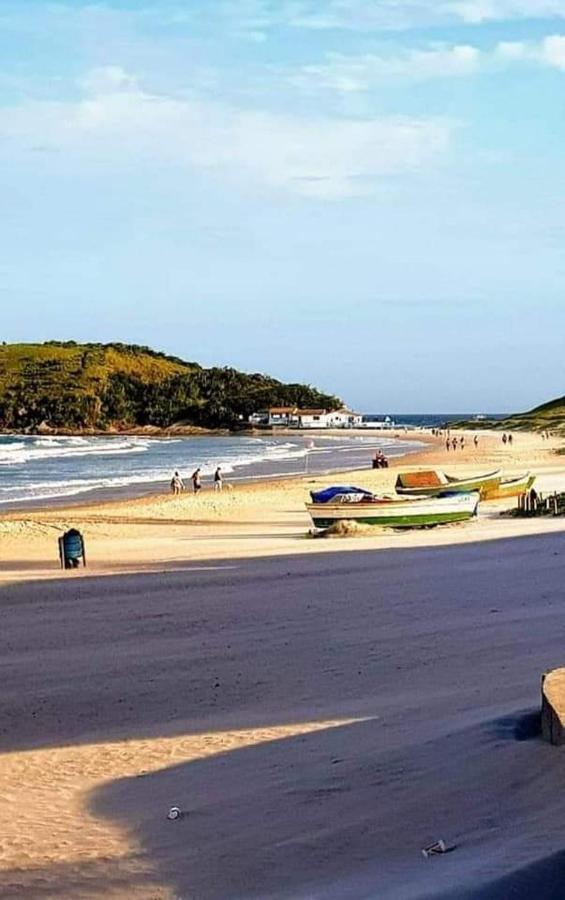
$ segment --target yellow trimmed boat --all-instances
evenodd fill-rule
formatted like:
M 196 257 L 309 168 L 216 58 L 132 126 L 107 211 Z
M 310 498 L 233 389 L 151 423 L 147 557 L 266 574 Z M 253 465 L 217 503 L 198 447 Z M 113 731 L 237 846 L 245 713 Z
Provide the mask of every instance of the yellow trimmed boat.
M 507 478 L 502 478 L 499 486 L 494 493 L 489 493 L 487 499 L 502 499 L 520 496 L 526 493 L 532 488 L 536 477 L 529 472 L 527 472 L 520 475 Z
M 398 494 L 415 497 L 420 496 L 437 497 L 443 494 L 451 494 L 479 492 L 481 499 L 487 499 L 499 489 L 502 478 L 500 469 L 474 476 L 460 477 L 451 476 L 441 471 L 431 470 L 403 473 L 399 474 L 396 481 L 396 490 Z

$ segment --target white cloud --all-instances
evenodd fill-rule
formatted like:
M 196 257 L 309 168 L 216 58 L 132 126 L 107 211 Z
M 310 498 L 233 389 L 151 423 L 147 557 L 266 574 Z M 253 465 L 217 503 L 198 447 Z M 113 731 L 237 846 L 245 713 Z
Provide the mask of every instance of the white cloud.
M 478 48 L 468 45 L 457 45 L 450 47 L 438 46 L 427 49 L 411 49 L 388 55 L 366 54 L 360 55 L 328 54 L 324 64 L 303 66 L 298 76 L 294 76 L 293 82 L 303 87 L 313 86 L 332 89 L 341 93 L 348 93 L 368 90 L 373 84 L 384 79 L 392 78 L 425 79 L 429 78 L 465 76 L 478 71 L 481 63 L 481 52 Z
M 495 52 L 496 56 L 507 63 L 526 62 L 565 71 L 565 35 L 556 34 L 547 36 L 540 41 L 502 42 L 497 45 Z
M 561 0 L 304 0 L 298 2 L 276 3 L 271 8 L 273 25 L 283 21 L 295 27 L 320 30 L 341 29 L 355 30 L 404 29 L 461 21 L 468 24 L 478 24 L 489 21 L 505 21 L 535 19 L 565 18 L 565 3 Z
M 436 45 L 422 49 L 402 49 L 393 53 L 350 55 L 332 53 L 327 54 L 323 63 L 305 66 L 289 77 L 290 82 L 307 91 L 329 90 L 342 94 L 349 94 L 371 90 L 387 79 L 399 79 L 419 80 L 470 76 L 482 72 L 496 72 L 518 64 L 540 65 L 565 70 L 565 35 L 554 34 L 546 37 L 540 41 L 501 41 L 493 47 L 484 49 L 469 45 Z
M 120 91 L 130 92 L 137 87 L 136 80 L 133 76 L 126 72 L 122 67 L 113 65 L 107 65 L 109 66 L 97 67 L 88 71 L 83 79 L 80 80 L 80 85 L 87 93 L 95 95 L 114 93 Z
M 446 11 L 450 11 L 465 22 L 472 24 L 478 24 L 489 21 L 508 21 L 524 19 L 540 19 L 565 18 L 565 8 L 563 0 L 455 0 L 445 4 Z
M 396 117 L 359 120 L 326 117 L 310 118 L 238 109 L 201 100 L 169 97 L 144 92 L 129 75 L 116 67 L 89 73 L 82 82 L 89 91 L 77 102 L 33 102 L 0 111 L 0 139 L 6 153 L 15 148 L 17 154 L 38 145 L 47 150 L 58 150 L 76 164 L 165 164 L 206 170 L 211 175 L 249 184 L 253 189 L 268 187 L 321 198 L 335 198 L 373 193 L 379 178 L 415 171 L 441 160 L 449 148 L 451 125 L 446 121 Z
M 86 4 L 65 0 L 55 3 L 26 3 L 16 0 L 3 0 L 0 24 L 7 33 L 40 35 L 58 32 L 69 39 L 103 46 L 107 35 L 134 40 L 142 33 L 147 37 L 155 28 L 160 32 L 172 28 L 188 31 L 190 35 L 212 37 L 220 41 L 233 38 L 259 42 L 273 30 L 290 28 L 314 31 L 356 31 L 361 32 L 396 31 L 457 24 L 475 25 L 487 22 L 505 22 L 531 20 L 565 20 L 565 0 L 188 0 L 147 0 L 134 4 L 97 0 Z
M 495 55 L 503 62 L 510 63 L 527 59 L 529 55 L 529 50 L 526 42 L 518 41 L 500 41 L 495 49 Z
M 547 65 L 558 69 L 565 70 L 565 35 L 557 35 L 546 36 L 541 45 L 541 60 Z

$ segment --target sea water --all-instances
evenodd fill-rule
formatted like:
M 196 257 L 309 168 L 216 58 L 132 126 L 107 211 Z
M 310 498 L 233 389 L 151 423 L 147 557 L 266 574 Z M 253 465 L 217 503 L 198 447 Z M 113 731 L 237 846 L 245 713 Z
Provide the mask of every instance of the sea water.
M 210 480 L 216 467 L 220 465 L 226 481 L 334 471 L 368 467 L 373 453 L 379 448 L 389 456 L 398 456 L 417 448 L 419 443 L 398 441 L 385 434 L 362 436 L 324 436 L 302 433 L 294 435 L 177 437 L 165 438 L 134 436 L 40 436 L 0 435 L 0 505 L 5 506 L 62 500 L 88 494 L 93 499 L 115 496 L 133 496 L 157 488 L 167 490 L 174 471 L 178 470 L 187 482 L 193 470 L 200 466 L 204 484 Z

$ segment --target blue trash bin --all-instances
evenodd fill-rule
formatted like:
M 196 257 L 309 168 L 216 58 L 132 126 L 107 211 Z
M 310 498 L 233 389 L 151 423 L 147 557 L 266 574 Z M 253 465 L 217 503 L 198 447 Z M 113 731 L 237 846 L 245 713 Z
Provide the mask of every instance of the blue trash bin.
M 86 566 L 86 557 L 84 541 L 82 534 L 77 529 L 71 529 L 59 538 L 59 554 L 62 568 L 68 569 L 73 568 L 77 568 L 82 560 L 83 566 Z

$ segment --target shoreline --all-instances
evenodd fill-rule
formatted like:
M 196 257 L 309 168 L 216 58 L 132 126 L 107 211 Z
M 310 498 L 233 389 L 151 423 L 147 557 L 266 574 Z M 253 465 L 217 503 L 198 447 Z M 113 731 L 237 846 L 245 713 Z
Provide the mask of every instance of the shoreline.
M 302 472 L 278 478 L 253 479 L 237 482 L 219 494 L 207 489 L 196 495 L 188 492 L 173 498 L 166 485 L 161 491 L 131 498 L 94 499 L 88 496 L 58 503 L 48 502 L 34 508 L 3 509 L 0 514 L 0 581 L 59 577 L 56 537 L 71 526 L 83 531 L 87 545 L 88 567 L 63 576 L 67 578 L 124 572 L 162 571 L 208 561 L 307 553 L 346 552 L 352 549 L 430 547 L 552 531 L 565 529 L 565 519 L 501 519 L 498 512 L 515 506 L 515 499 L 480 504 L 479 518 L 466 523 L 398 534 L 394 529 L 371 529 L 365 534 L 338 539 L 310 540 L 311 521 L 304 506 L 310 491 L 336 483 L 341 472 L 351 482 L 376 493 L 393 493 L 398 468 L 441 467 L 456 475 L 468 475 L 498 467 L 515 474 L 531 469 L 538 477 L 537 487 L 542 491 L 565 490 L 565 459 L 555 454 L 561 446 L 559 440 L 543 441 L 536 435 L 522 435 L 511 448 L 502 445 L 499 434 L 483 434 L 477 451 L 471 445 L 464 451 L 446 452 L 443 440 L 428 434 L 424 446 L 412 453 L 391 459 L 388 470 L 366 467 L 332 472 Z
M 226 476 L 226 482 L 235 485 L 257 482 L 277 481 L 311 474 L 323 476 L 359 471 L 359 457 L 364 456 L 369 460 L 377 446 L 376 441 L 391 441 L 399 446 L 389 450 L 391 464 L 396 459 L 405 458 L 424 451 L 422 445 L 429 445 L 433 440 L 431 435 L 415 431 L 390 434 L 386 437 L 380 432 L 376 435 L 353 429 L 329 429 L 313 433 L 310 439 L 326 440 L 330 445 L 314 448 L 303 457 L 290 457 L 277 460 L 267 458 L 253 463 L 237 465 L 231 474 Z M 168 491 L 168 475 L 162 479 L 133 482 L 125 485 L 96 487 L 69 494 L 9 501 L 0 503 L 0 518 L 6 513 L 30 510 L 40 511 L 52 508 L 62 508 L 123 501 L 161 496 Z M 365 444 L 354 444 L 346 449 L 337 450 L 332 454 L 331 441 L 359 439 L 365 440 Z M 284 438 L 297 437 L 306 442 L 309 436 L 303 432 L 279 429 L 274 436 Z M 356 462 L 345 466 L 341 458 L 348 453 L 356 457 Z M 207 475 L 202 479 L 206 490 L 212 483 L 212 475 Z M 327 454 L 329 465 L 317 465 L 318 460 L 324 459 Z M 188 472 L 182 476 L 188 481 L 190 476 Z M 335 457 L 335 464 L 331 464 L 331 457 Z M 212 437 L 225 437 L 225 435 L 212 435 Z M 201 439 L 210 436 L 200 435 Z
M 12 429 L 8 430 L 0 429 L 0 437 L 82 437 L 120 438 L 125 437 L 152 437 L 164 439 L 178 437 L 211 437 L 215 436 L 246 437 L 286 435 L 303 436 L 312 435 L 320 437 L 333 434 L 365 436 L 372 436 L 419 428 L 429 430 L 428 426 L 398 426 L 394 428 L 349 427 L 335 428 L 296 428 L 275 425 L 261 427 L 255 426 L 236 428 L 207 428 L 196 426 L 173 426 L 162 428 L 151 426 L 120 430 L 97 430 L 93 429 L 73 430 L 48 428 L 34 431 Z
M 165 438 L 179 436 L 195 437 L 224 436 L 256 436 L 264 434 L 272 435 L 283 434 L 305 435 L 312 434 L 319 436 L 326 434 L 352 434 L 361 435 L 388 434 L 405 430 L 412 431 L 418 429 L 429 430 L 430 426 L 421 425 L 400 424 L 393 427 L 376 428 L 367 426 L 363 427 L 303 428 L 278 425 L 267 426 L 247 425 L 235 428 L 222 427 L 212 428 L 190 425 L 174 425 L 163 428 L 149 425 L 123 429 L 112 428 L 107 430 L 87 429 L 60 429 L 48 427 L 36 430 L 0 428 L 0 436 L 35 437 L 158 437 Z M 422 414 L 422 418 L 433 414 Z
M 404 533 L 386 529 L 343 539 L 313 540 L 308 537 L 307 492 L 334 477 L 304 473 L 300 477 L 243 483 L 220 494 L 168 495 L 22 511 L 0 516 L 0 604 L 3 620 L 3 692 L 1 772 L 6 811 L 0 854 L 0 894 L 20 900 L 33 896 L 166 900 L 196 894 L 206 900 L 251 896 L 356 898 L 371 892 L 388 899 L 462 891 L 489 883 L 498 897 L 497 878 L 559 851 L 563 840 L 560 795 L 562 760 L 541 741 L 517 739 L 539 701 L 539 674 L 562 661 L 563 519 L 502 519 L 499 513 L 515 501 L 483 503 L 476 521 Z M 479 448 L 447 453 L 442 441 L 431 438 L 419 452 L 396 459 L 388 470 L 359 469 L 351 478 L 371 490 L 389 492 L 400 467 L 437 466 L 460 474 L 493 468 L 536 471 L 541 490 L 565 489 L 565 458 L 554 455 L 560 444 L 529 435 L 504 448 L 498 435 L 481 440 Z M 62 572 L 57 557 L 57 537 L 71 525 L 83 531 L 88 567 Z M 456 845 L 458 851 L 435 864 L 422 863 L 421 849 L 440 837 Z M 166 820 L 172 803 L 185 813 L 179 822 Z M 522 844 L 519 864 L 511 852 L 517 833 Z

